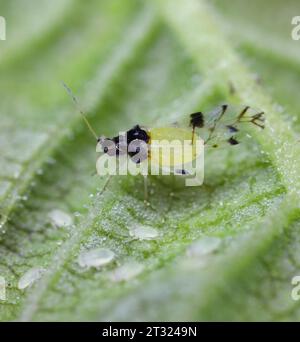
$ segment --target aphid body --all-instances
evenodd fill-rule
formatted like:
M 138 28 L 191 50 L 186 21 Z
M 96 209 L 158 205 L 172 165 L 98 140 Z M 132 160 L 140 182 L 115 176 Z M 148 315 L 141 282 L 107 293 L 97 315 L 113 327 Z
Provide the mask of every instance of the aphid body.
M 209 147 L 216 148 L 223 142 L 231 146 L 239 145 L 238 134 L 243 123 L 250 123 L 262 129 L 264 128 L 264 111 L 254 112 L 249 106 L 245 106 L 241 111 L 228 113 L 228 105 L 222 105 L 215 110 L 205 115 L 201 112 L 192 113 L 189 117 L 189 125 L 193 129 L 173 127 L 166 127 L 148 128 L 138 125 L 112 138 L 108 138 L 103 136 L 98 137 L 80 107 L 76 98 L 70 89 L 64 83 L 64 86 L 72 98 L 84 120 L 87 126 L 97 141 L 96 151 L 100 152 L 110 160 L 118 161 L 121 164 L 128 161 L 132 164 L 139 166 L 145 179 L 148 174 L 149 168 L 151 169 L 151 174 L 159 174 L 159 169 L 164 174 L 173 174 L 185 177 L 189 177 L 196 170 L 197 181 L 190 185 L 198 185 L 202 184 L 203 176 L 199 170 L 204 167 L 204 147 Z M 103 163 L 98 163 L 100 157 L 97 162 L 97 173 L 103 176 Z M 145 182 L 145 199 L 147 196 L 147 188 Z
M 151 174 L 174 174 L 184 176 L 190 175 L 194 166 L 200 157 L 202 157 L 204 142 L 199 136 L 194 134 L 188 129 L 173 127 L 159 127 L 150 129 L 137 125 L 128 131 L 113 138 L 99 137 L 96 151 L 104 153 L 111 157 L 115 156 L 120 159 L 123 156 L 128 157 L 132 163 L 141 164 L 147 162 L 147 170 L 152 170 Z M 103 171 L 97 168 L 99 175 Z

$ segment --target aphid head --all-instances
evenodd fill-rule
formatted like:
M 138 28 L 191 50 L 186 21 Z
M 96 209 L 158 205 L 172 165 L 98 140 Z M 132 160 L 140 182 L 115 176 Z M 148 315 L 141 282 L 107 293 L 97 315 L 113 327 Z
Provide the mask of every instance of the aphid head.
M 111 138 L 107 138 L 103 136 L 99 137 L 96 141 L 102 146 L 102 151 L 110 156 L 116 156 L 123 155 L 127 153 L 130 157 L 134 157 L 137 153 L 141 152 L 141 149 L 149 142 L 150 138 L 146 130 L 142 129 L 138 124 L 131 129 L 126 132 L 126 134 L 121 134 L 115 137 Z M 144 155 L 138 160 L 144 159 Z
M 124 134 L 120 134 L 120 135 L 113 138 L 107 138 L 103 136 L 98 137 L 87 118 L 84 112 L 79 105 L 77 99 L 69 87 L 63 82 L 63 85 L 75 104 L 85 123 L 88 128 L 97 141 L 96 151 L 101 153 L 101 150 L 106 154 L 110 156 L 116 156 L 128 154 L 135 163 L 139 163 L 144 160 L 148 158 L 148 147 L 147 145 L 151 137 L 147 134 L 147 131 L 143 129 L 138 125 L 135 126 Z

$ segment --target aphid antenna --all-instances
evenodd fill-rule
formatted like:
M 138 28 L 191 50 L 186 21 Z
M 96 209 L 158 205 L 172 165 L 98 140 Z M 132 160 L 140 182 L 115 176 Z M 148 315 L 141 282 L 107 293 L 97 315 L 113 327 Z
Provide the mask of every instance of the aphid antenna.
M 96 140 L 98 140 L 98 136 L 88 120 L 85 113 L 82 109 L 76 97 L 70 88 L 62 80 L 62 83 L 63 87 L 64 87 L 74 103 L 78 111 L 81 115 L 86 125 L 93 136 L 94 136 Z

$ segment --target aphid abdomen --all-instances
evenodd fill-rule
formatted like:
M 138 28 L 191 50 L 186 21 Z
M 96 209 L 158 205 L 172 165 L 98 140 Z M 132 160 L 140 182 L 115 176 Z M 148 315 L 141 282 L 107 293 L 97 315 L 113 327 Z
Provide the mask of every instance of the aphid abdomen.
M 199 157 L 203 158 L 204 148 L 203 141 L 200 137 L 195 135 L 195 138 L 192 144 L 191 130 L 173 127 L 164 127 L 162 128 L 155 128 L 150 130 L 150 157 L 149 159 L 151 167 L 155 167 L 161 170 L 163 175 L 172 174 L 183 176 L 191 175 L 195 173 L 198 164 L 196 162 Z M 203 163 L 201 163 L 202 167 Z

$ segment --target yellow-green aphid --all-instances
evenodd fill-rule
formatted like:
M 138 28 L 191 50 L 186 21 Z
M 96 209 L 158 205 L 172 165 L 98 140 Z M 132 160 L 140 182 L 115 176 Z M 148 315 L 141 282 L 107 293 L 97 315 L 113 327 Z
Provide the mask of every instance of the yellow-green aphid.
M 97 141 L 96 151 L 116 160 L 124 160 L 139 166 L 143 171 L 145 182 L 145 199 L 147 199 L 147 186 L 146 179 L 147 173 L 150 169 L 151 174 L 173 174 L 187 177 L 203 168 L 203 159 L 204 147 L 209 146 L 215 148 L 219 146 L 220 142 L 225 142 L 229 145 L 237 145 L 239 142 L 236 137 L 242 123 L 249 122 L 261 128 L 264 128 L 264 112 L 260 111 L 249 114 L 252 110 L 249 106 L 244 107 L 240 112 L 227 113 L 228 105 L 222 105 L 212 112 L 205 116 L 202 112 L 193 113 L 189 115 L 189 122 L 191 129 L 174 127 L 167 127 L 147 128 L 137 125 L 125 132 L 119 134 L 113 138 L 109 138 L 102 136 L 98 137 L 88 121 L 84 113 L 80 108 L 77 100 L 69 88 L 64 84 L 65 87 L 75 103 L 87 126 Z M 202 174 L 195 182 L 189 185 L 201 185 Z M 102 175 L 102 169 L 97 164 L 97 173 Z M 196 132 L 197 129 L 201 132 L 201 138 Z M 106 185 L 110 178 L 109 176 Z

